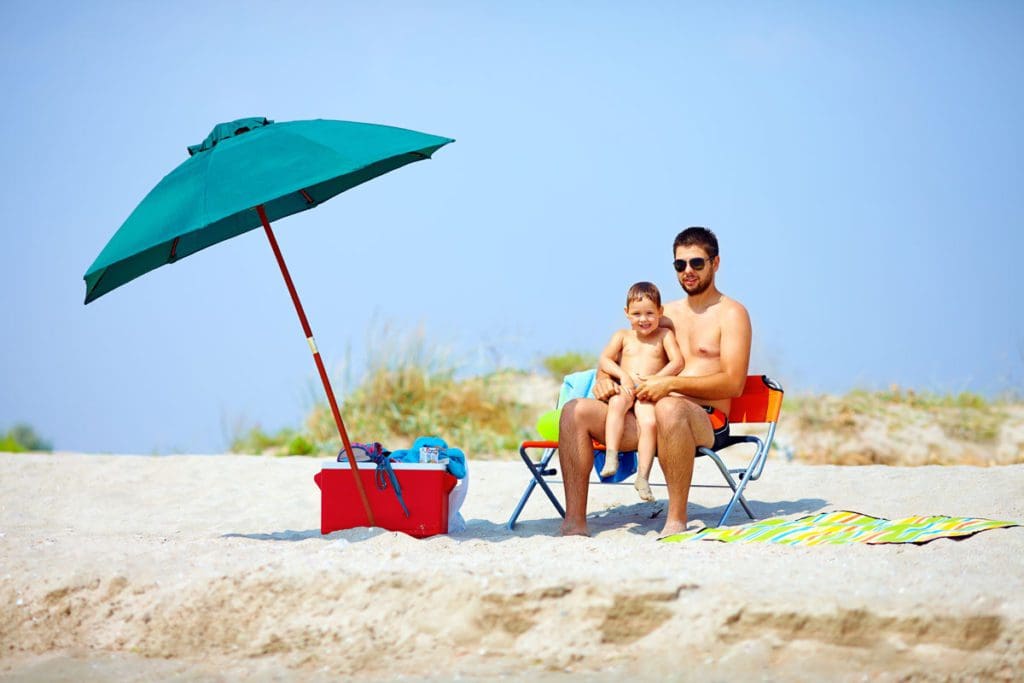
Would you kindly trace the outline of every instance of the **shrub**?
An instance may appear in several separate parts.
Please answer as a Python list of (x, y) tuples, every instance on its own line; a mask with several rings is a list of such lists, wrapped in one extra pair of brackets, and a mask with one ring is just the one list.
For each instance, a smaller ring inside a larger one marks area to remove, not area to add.
[(258, 425), (252, 427), (240, 434), (236, 434), (231, 440), (230, 449), (232, 453), (238, 453), (264, 455), (310, 455), (314, 453), (315, 447), (309, 438), (292, 429), (284, 428), (273, 434), (268, 434)]
[(570, 351), (557, 355), (547, 356), (542, 359), (542, 364), (545, 369), (554, 379), (559, 380), (571, 373), (595, 368), (599, 359), (596, 355)]
[[(369, 370), (361, 383), (344, 397), (341, 410), (350, 439), (356, 442), (380, 441), (390, 449), (405, 448), (420, 435), (437, 435), (475, 457), (514, 449), (527, 434), (530, 421), (535, 418), (532, 409), (518, 402), (508, 391), (508, 383), (502, 374), (458, 379), (456, 369), (437, 349), (427, 347), (421, 333), (405, 339), (390, 337), (392, 341), (378, 346), (368, 364)], [(337, 452), (341, 444), (331, 411), (324, 400), (316, 405), (306, 421), (306, 430), (317, 450)]]
[(51, 444), (40, 437), (31, 426), (24, 423), (16, 423), (7, 432), (0, 436), (0, 451), (9, 452), (48, 451), (52, 450)]

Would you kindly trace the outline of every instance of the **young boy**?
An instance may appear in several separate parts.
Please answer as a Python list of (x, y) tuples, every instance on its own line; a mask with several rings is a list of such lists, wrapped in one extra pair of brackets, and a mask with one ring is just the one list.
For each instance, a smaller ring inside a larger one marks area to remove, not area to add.
[(618, 451), (627, 412), (633, 408), (638, 426), (638, 469), (634, 486), (642, 500), (650, 502), (654, 500), (648, 481), (656, 449), (657, 437), (654, 404), (643, 401), (635, 401), (634, 388), (636, 382), (652, 375), (668, 376), (677, 374), (683, 369), (684, 361), (674, 333), (670, 329), (659, 327), (663, 312), (659, 290), (652, 282), (638, 282), (628, 290), (625, 311), (631, 329), (618, 330), (602, 353), (599, 363), (600, 369), (619, 382), (618, 392), (609, 398), (605, 435), (606, 457), (601, 476), (612, 476), (618, 468)]

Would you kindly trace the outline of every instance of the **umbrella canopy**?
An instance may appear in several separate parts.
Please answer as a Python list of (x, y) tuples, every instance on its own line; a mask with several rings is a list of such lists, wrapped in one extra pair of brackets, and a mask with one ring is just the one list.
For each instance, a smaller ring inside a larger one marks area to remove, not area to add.
[[(188, 147), (190, 158), (171, 172), (148, 194), (111, 239), (85, 274), (87, 303), (149, 271), (254, 228), (263, 227), (295, 307), (321, 379), (352, 471), (358, 466), (330, 382), (306, 316), (269, 222), (313, 207), (350, 188), (415, 161), (426, 159), (452, 139), (382, 125), (328, 120), (315, 120), (275, 123), (265, 118), (247, 118), (217, 125), (202, 143)], [(352, 477), (371, 527), (375, 518), (359, 476)]]
[(313, 207), (348, 189), (407, 164), (427, 158), (452, 139), (389, 126), (334, 120), (310, 120), (276, 123), (260, 116), (218, 124), (202, 143), (188, 147), (191, 157), (168, 174), (140, 203), (100, 253), (86, 273), (86, 304), (143, 274), (262, 225), (256, 207), (262, 204), (270, 222)]

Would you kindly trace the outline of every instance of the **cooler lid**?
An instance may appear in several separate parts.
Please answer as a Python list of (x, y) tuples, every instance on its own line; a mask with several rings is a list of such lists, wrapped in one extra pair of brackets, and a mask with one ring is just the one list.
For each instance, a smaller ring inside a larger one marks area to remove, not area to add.
[[(417, 463), (391, 462), (392, 470), (447, 470), (447, 463)], [(347, 459), (341, 462), (329, 461), (323, 464), (322, 469), (326, 470), (331, 469), (351, 469), (350, 464)], [(372, 461), (357, 461), (357, 465), (359, 469), (376, 469), (376, 464)]]

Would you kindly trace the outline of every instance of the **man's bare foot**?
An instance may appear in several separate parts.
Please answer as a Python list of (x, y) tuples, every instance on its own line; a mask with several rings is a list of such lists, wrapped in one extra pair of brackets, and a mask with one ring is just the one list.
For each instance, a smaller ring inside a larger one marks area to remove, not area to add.
[(619, 458), (617, 453), (607, 452), (602, 470), (600, 472), (600, 477), (608, 477), (612, 476), (617, 472), (619, 464)]
[(589, 532), (585, 521), (581, 524), (571, 523), (567, 520), (564, 520), (560, 530), (559, 535), (564, 536), (590, 536)]
[(671, 522), (667, 522), (659, 534), (659, 538), (662, 538), (676, 534), (686, 532), (686, 521), (673, 521)]
[(634, 482), (634, 487), (638, 493), (639, 497), (646, 502), (651, 502), (655, 501), (655, 497), (653, 495), (647, 479), (639, 475), (637, 475)]

